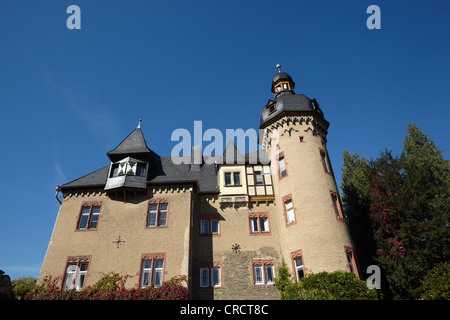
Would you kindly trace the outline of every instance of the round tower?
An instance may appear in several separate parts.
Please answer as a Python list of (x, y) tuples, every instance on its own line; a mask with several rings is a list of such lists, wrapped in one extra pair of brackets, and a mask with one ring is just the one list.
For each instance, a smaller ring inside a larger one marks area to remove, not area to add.
[(326, 146), (326, 138), (329, 124), (315, 99), (310, 99), (304, 95), (294, 93), (295, 83), (290, 75), (281, 71), (281, 66), (277, 65), (278, 73), (273, 77), (271, 88), (274, 98), (269, 100), (262, 109), (260, 125), (260, 140), (263, 147), (271, 158), (280, 236), (280, 247), (285, 260), (297, 280), (309, 272), (333, 271), (337, 270), (352, 271), (359, 277), (359, 273), (347, 224), (341, 205), (340, 198)]

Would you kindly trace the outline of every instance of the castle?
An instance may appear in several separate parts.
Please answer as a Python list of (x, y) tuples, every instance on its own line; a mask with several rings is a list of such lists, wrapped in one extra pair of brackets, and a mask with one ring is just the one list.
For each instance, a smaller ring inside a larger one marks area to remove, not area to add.
[(309, 272), (344, 270), (353, 272), (359, 277), (356, 259), (326, 146), (326, 138), (329, 125), (316, 100), (294, 92), (295, 84), (291, 76), (279, 69), (272, 80), (271, 90), (274, 95), (263, 107), (261, 113), (259, 142), (263, 149), (242, 155), (232, 142), (212, 161), (203, 161), (201, 148), (193, 147), (190, 161), (176, 164), (172, 157), (160, 156), (147, 146), (140, 125), (115, 148), (107, 153), (110, 164), (78, 179), (57, 187), (63, 198), (40, 274), (40, 282), (46, 276), (63, 277), (63, 289), (81, 289), (98, 281), (103, 274), (111, 271), (131, 276), (127, 281), (127, 287), (158, 286), (175, 276), (184, 275), (188, 277), (190, 299), (279, 299), (279, 293), (273, 284), (284, 259), (296, 281)]

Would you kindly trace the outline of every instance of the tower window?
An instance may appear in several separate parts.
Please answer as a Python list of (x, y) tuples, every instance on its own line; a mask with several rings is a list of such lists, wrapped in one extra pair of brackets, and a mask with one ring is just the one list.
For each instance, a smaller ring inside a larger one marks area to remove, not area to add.
[(332, 205), (337, 219), (339, 220), (343, 220), (344, 218), (338, 195), (336, 192), (330, 191), (331, 196), (332, 200)]
[(295, 215), (292, 200), (288, 200), (284, 202), (285, 210), (286, 212), (287, 224), (294, 222), (295, 222)]
[(282, 178), (286, 176), (287, 176), (286, 162), (285, 161), (284, 153), (281, 153), (278, 157), (279, 173), (279, 177)]
[(287, 83), (283, 83), (283, 89), (287, 90), (288, 88), (288, 84)]
[(293, 206), (292, 195), (290, 194), (282, 198), (284, 213), (286, 224), (288, 226), (295, 224), (296, 220), (295, 213), (295, 209)]
[(320, 155), (321, 160), (324, 172), (329, 173), (331, 173), (328, 156), (326, 151), (322, 149), (319, 149)]
[(354, 272), (358, 279), (360, 279), (360, 278), (356, 261), (353, 249), (350, 247), (344, 247), (347, 259), (347, 261), (350, 272)]
[(294, 259), (294, 263), (296, 274), (297, 281), (301, 281), (299, 280), (304, 277), (304, 273), (303, 260), (301, 256)]

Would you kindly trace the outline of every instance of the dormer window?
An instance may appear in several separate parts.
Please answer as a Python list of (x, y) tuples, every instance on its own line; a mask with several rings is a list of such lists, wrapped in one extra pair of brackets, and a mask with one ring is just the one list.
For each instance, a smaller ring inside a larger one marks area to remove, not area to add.
[(146, 164), (144, 163), (139, 163), (137, 164), (136, 175), (139, 176), (146, 176)]
[(147, 164), (145, 163), (138, 162), (134, 161), (129, 158), (125, 158), (127, 159), (122, 160), (119, 162), (111, 165), (110, 178), (127, 175), (135, 176), (146, 176), (146, 170)]
[(111, 168), (111, 170), (110, 177), (114, 177), (118, 176), (119, 168), (119, 163), (115, 163), (117, 164), (113, 164)]

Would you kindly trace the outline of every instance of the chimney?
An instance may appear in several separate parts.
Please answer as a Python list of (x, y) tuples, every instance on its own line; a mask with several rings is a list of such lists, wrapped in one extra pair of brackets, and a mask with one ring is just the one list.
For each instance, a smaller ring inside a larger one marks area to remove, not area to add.
[(192, 146), (191, 153), (191, 171), (200, 171), (200, 169), (202, 162), (202, 147), (201, 145), (199, 146)]

